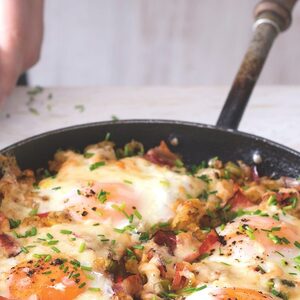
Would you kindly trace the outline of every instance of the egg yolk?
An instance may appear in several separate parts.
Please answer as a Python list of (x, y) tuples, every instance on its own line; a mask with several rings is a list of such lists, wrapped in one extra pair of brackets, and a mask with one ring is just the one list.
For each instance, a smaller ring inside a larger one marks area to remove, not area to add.
[(86, 277), (82, 270), (78, 266), (78, 262), (59, 258), (53, 258), (49, 260), (45, 259), (31, 260), (19, 264), (11, 269), (11, 272), (8, 278), (8, 285), (10, 294), (10, 298), (17, 299), (62, 300), (70, 300), (75, 298), (86, 290)]
[(67, 206), (71, 216), (78, 221), (89, 219), (100, 221), (111, 219), (115, 226), (120, 221), (128, 218), (132, 214), (138, 203), (138, 199), (131, 187), (125, 184), (115, 183), (104, 183), (100, 184), (96, 183), (90, 187), (82, 190), (73, 195), (70, 200), (66, 205)]
[(261, 292), (256, 291), (248, 289), (238, 288), (227, 288), (216, 294), (218, 300), (266, 300), (270, 300), (275, 299), (270, 296), (266, 295)]

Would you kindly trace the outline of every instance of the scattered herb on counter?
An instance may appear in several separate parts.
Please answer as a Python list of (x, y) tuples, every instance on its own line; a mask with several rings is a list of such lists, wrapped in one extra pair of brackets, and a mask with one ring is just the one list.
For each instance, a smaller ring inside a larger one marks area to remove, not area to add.
[(28, 90), (27, 93), (28, 95), (32, 96), (42, 93), (44, 90), (44, 88), (40, 86), (35, 86), (37, 87), (34, 87)]
[(114, 122), (119, 121), (119, 119), (116, 115), (112, 115), (111, 117), (112, 121), (116, 121)]
[(32, 107), (30, 107), (28, 108), (29, 112), (30, 112), (35, 115), (39, 115), (39, 112), (37, 111), (38, 110)]
[(84, 112), (85, 108), (84, 105), (76, 105), (73, 107), (81, 113)]

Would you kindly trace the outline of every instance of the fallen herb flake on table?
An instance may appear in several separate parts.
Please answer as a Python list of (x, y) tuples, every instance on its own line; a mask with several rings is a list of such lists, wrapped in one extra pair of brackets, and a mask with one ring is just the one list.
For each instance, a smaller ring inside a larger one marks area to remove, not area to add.
[(53, 98), (53, 94), (51, 93), (49, 93), (47, 97), (49, 101), (50, 100)]
[(112, 115), (111, 118), (113, 121), (119, 121), (119, 119), (116, 115)]
[(39, 93), (43, 92), (44, 88), (40, 86), (35, 86), (37, 87), (33, 87), (33, 88), (28, 90), (27, 93), (27, 94), (32, 96), (35, 95), (39, 94)]
[(83, 112), (85, 109), (84, 105), (75, 105), (75, 109), (79, 111), (79, 112)]
[(33, 114), (35, 115), (39, 115), (39, 113), (35, 108), (31, 107), (29, 107), (29, 111)]

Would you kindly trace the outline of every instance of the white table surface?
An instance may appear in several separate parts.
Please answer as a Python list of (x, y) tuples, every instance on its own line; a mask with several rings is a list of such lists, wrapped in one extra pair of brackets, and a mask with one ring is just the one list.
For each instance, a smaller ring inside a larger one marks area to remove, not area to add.
[[(25, 138), (47, 131), (72, 125), (98, 121), (111, 120), (113, 114), (120, 119), (141, 118), (173, 119), (211, 124), (215, 123), (228, 91), (228, 87), (98, 87), (62, 88), (45, 88), (41, 93), (35, 96), (33, 101), (28, 104), (30, 97), (27, 93), (28, 89), (24, 88), (17, 88), (9, 100), (0, 112), (0, 149)], [(240, 130), (265, 137), (300, 151), (300, 139), (298, 135), (300, 106), (300, 86), (261, 86), (256, 88), (240, 126)], [(47, 98), (51, 92), (52, 99)]]

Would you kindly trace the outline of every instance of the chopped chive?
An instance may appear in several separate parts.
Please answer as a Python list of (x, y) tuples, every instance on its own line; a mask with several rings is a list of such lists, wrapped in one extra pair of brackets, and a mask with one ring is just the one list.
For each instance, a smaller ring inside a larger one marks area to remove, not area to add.
[(57, 186), (57, 187), (52, 188), (52, 190), (57, 190), (61, 189), (61, 186)]
[(298, 256), (294, 258), (294, 261), (298, 264), (300, 264), (300, 256)]
[(49, 239), (53, 239), (53, 236), (49, 233), (46, 234)]
[(277, 199), (275, 195), (272, 195), (268, 198), (267, 203), (270, 207), (271, 206), (277, 205)]
[(80, 267), (80, 262), (77, 260), (71, 260), (70, 262), (73, 266), (78, 267)]
[(278, 251), (273, 251), (276, 253), (283, 257), (284, 257), (284, 255)]
[(32, 209), (29, 213), (29, 216), (33, 216), (37, 215), (38, 211), (38, 208), (36, 208)]
[(79, 288), (83, 288), (86, 284), (86, 282), (81, 283), (78, 287)]
[(41, 274), (48, 275), (52, 273), (52, 271), (51, 271), (46, 271)]
[(99, 292), (102, 290), (99, 288), (91, 287), (87, 290), (95, 292)]
[(175, 161), (175, 165), (177, 168), (181, 168), (185, 165), (184, 164), (180, 159), (176, 159)]
[(16, 220), (9, 218), (11, 219), (8, 219), (10, 227), (10, 229), (14, 229), (18, 227), (19, 227), (20, 223), (21, 225), (21, 220)]
[(50, 261), (52, 257), (51, 255), (47, 255), (44, 260), (46, 262)]
[(110, 139), (111, 135), (110, 131), (109, 133), (108, 131), (105, 136), (104, 140), (107, 141)]
[(28, 253), (29, 253), (28, 249), (25, 247), (21, 247), (21, 251), (27, 254)]
[(202, 285), (204, 286), (196, 287), (191, 287), (185, 288), (180, 291), (181, 293), (185, 293), (190, 294), (195, 292), (200, 291), (208, 287), (206, 286), (208, 285)]
[(107, 201), (107, 197), (109, 194), (109, 193), (101, 189), (101, 191), (97, 194), (97, 198), (101, 203), (105, 203)]
[(63, 234), (67, 235), (72, 234), (72, 231), (63, 229), (64, 230), (60, 230), (60, 233)]
[(101, 242), (108, 242), (110, 240), (106, 238), (103, 239), (101, 239)]
[(78, 188), (77, 190), (77, 194), (80, 195), (81, 195), (81, 192)]
[(92, 271), (92, 267), (85, 266), (81, 266), (81, 269), (87, 271)]
[(101, 224), (99, 223), (94, 223), (93, 226), (99, 226)]
[(47, 242), (47, 245), (55, 245), (60, 241), (56, 240), (51, 240)]
[(94, 277), (90, 274), (85, 274), (88, 279), (93, 280), (96, 278)]
[(212, 181), (212, 179), (211, 179), (206, 175), (200, 175), (202, 176), (197, 176), (197, 178), (203, 181), (208, 184), (208, 183)]
[(136, 249), (143, 250), (144, 248), (144, 246), (142, 245), (134, 245), (133, 248)]
[(142, 216), (139, 211), (135, 208), (134, 210), (134, 214), (140, 221), (142, 218)]
[(294, 244), (296, 247), (300, 249), (300, 243), (297, 241), (295, 241)]
[(80, 273), (77, 273), (75, 274), (71, 277), (76, 278), (80, 276)]
[(62, 252), (56, 247), (54, 246), (50, 248), (55, 252), (58, 253)]
[(80, 244), (79, 248), (78, 252), (79, 250), (79, 253), (85, 252), (84, 251), (86, 248), (86, 244), (84, 242)]
[(92, 157), (93, 155), (94, 157), (94, 153), (86, 152), (83, 154), (84, 158), (88, 158), (87, 159)]
[(133, 184), (133, 182), (129, 180), (126, 180), (125, 178), (124, 183), (131, 184)]
[(92, 171), (100, 167), (105, 165), (105, 162), (104, 161), (100, 161), (95, 163), (91, 165), (90, 165), (89, 169), (91, 170), (89, 171)]

